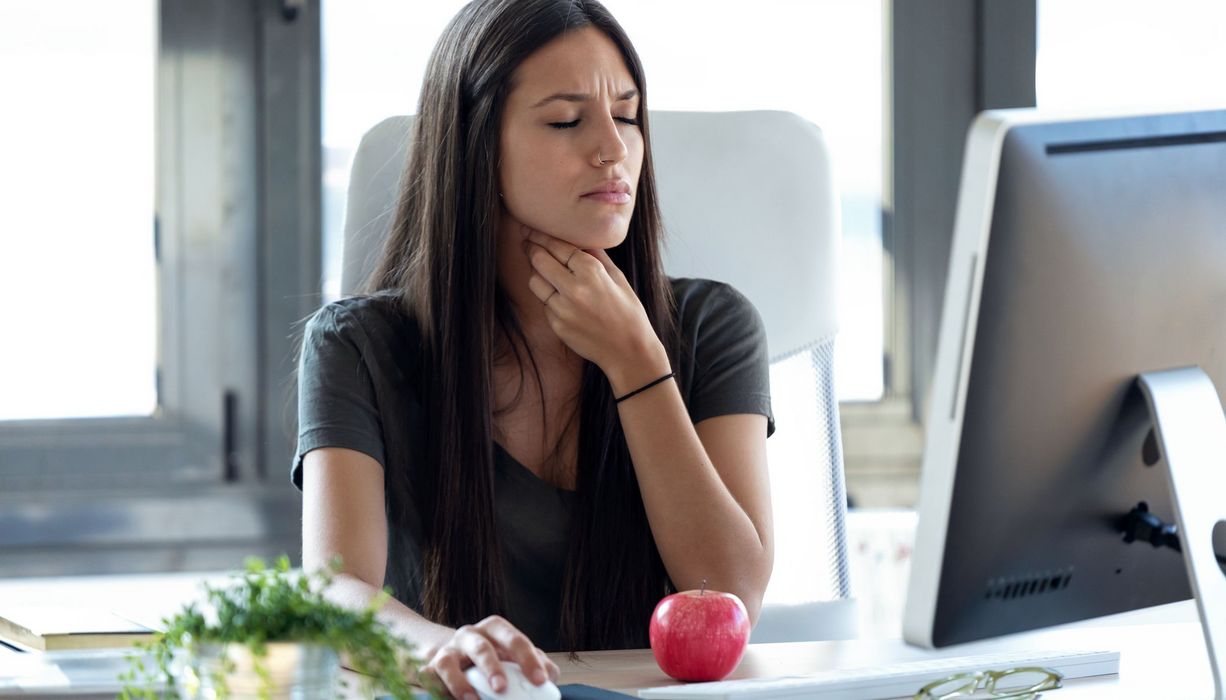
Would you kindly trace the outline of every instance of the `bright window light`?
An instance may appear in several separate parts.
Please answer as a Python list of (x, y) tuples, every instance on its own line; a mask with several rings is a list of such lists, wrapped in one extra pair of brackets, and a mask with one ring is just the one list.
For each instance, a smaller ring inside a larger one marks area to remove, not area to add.
[(1036, 84), (1038, 106), (1062, 109), (1172, 109), (1204, 106), (1226, 108), (1226, 2), (1219, 0), (1169, 0), (1160, 4), (1141, 0), (1039, 0), (1038, 13)]
[(150, 415), (156, 407), (157, 309), (153, 238), (155, 163), (154, 101), (157, 48), (157, 3), (152, 0), (129, 2), (6, 0), (0, 4), (0, 164), (0, 296), (6, 303), (0, 336), (0, 420)]

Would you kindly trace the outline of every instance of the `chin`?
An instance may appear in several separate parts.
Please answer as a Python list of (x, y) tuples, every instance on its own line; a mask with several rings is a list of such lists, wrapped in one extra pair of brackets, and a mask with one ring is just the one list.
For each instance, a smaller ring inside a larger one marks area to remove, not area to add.
[(627, 230), (621, 230), (603, 231), (602, 230), (570, 233), (564, 236), (560, 235), (556, 237), (582, 249), (599, 249), (608, 250), (621, 244), (627, 238)]
[(626, 240), (627, 234), (627, 230), (617, 230), (594, 235), (591, 244), (581, 246), (588, 249), (597, 248), (608, 250), (616, 247)]

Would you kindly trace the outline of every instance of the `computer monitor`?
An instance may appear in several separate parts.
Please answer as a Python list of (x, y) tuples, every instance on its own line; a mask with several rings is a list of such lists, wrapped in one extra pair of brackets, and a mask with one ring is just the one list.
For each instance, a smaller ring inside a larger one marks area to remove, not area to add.
[[(904, 637), (915, 645), (939, 647), (1186, 599), (1193, 593), (1175, 532), (1154, 532), (1168, 547), (1127, 541), (1120, 527), (1140, 504), (1167, 526), (1176, 520), (1148, 409), (1137, 383), (1138, 373), (1197, 365), (1212, 379), (1221, 402), (1226, 384), (1226, 110), (1095, 118), (1052, 118), (1032, 109), (982, 113), (968, 133), (926, 435), (917, 534), (904, 619)], [(1218, 501), (1226, 503), (1226, 483), (1219, 481)]]

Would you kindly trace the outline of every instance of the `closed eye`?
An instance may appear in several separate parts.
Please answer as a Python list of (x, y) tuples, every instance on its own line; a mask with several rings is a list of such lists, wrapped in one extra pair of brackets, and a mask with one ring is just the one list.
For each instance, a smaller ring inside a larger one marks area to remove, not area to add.
[[(569, 122), (557, 122), (548, 124), (555, 129), (566, 129), (573, 128), (579, 124), (581, 120), (577, 119)], [(617, 120), (630, 125), (638, 125), (638, 120), (631, 118), (624, 118), (618, 117)]]

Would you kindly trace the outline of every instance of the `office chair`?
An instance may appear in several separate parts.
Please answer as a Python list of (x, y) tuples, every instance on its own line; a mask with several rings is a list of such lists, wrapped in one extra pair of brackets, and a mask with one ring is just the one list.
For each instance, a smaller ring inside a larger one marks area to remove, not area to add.
[[(764, 318), (771, 361), (771, 385), (777, 432), (767, 441), (774, 504), (780, 503), (782, 475), (789, 471), (788, 489), (808, 488), (813, 498), (799, 514), (775, 510), (776, 541), (800, 538), (789, 552), (776, 547), (775, 579), (786, 566), (789, 579), (812, 584), (797, 601), (773, 595), (769, 587), (751, 643), (854, 638), (857, 631), (855, 605), (850, 596), (845, 525), (846, 503), (837, 401), (833, 385), (833, 346), (837, 328), (836, 281), (840, 227), (829, 159), (820, 129), (792, 113), (768, 111), (712, 113), (652, 111), (650, 117), (653, 156), (665, 229), (665, 271), (672, 277), (704, 277), (729, 283), (748, 297)], [(341, 293), (353, 294), (369, 276), (391, 224), (413, 117), (397, 116), (378, 123), (362, 139), (351, 170), (345, 225)], [(798, 393), (794, 387), (813, 387)]]

